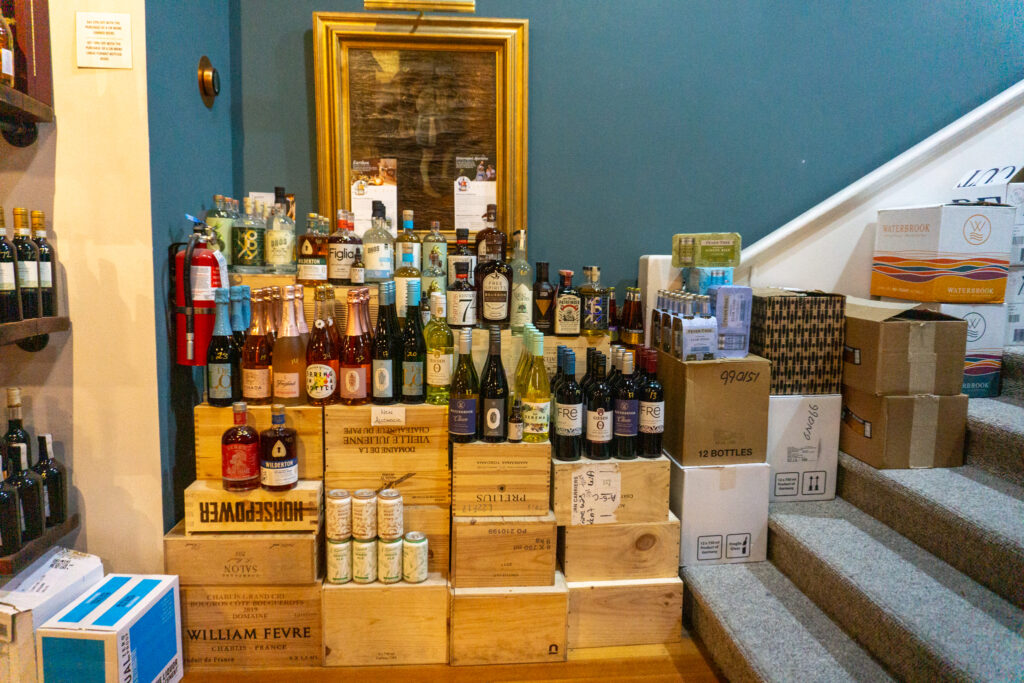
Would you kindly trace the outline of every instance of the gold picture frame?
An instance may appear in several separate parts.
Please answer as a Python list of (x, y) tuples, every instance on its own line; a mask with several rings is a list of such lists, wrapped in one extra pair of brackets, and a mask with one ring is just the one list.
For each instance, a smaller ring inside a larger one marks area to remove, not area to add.
[[(399, 215), (403, 208), (417, 209), (416, 231), (429, 229), (429, 220), (443, 209), (446, 194), (451, 204), (455, 154), (475, 154), (492, 144), (495, 162), (498, 227), (510, 237), (515, 230), (527, 229), (527, 176), (528, 20), (423, 15), (315, 12), (313, 17), (319, 211), (333, 217), (339, 208), (349, 209), (354, 146), (359, 159), (374, 157), (398, 157)], [(426, 89), (440, 89), (439, 82), (455, 93), (450, 119), (459, 123), (444, 140), (445, 152), (417, 150), (416, 145), (433, 145), (449, 127), (430, 116), (428, 135), (422, 112), (417, 116)], [(395, 102), (411, 102), (409, 116), (379, 114)], [(402, 163), (402, 153), (392, 153), (388, 145), (410, 148), (420, 163)], [(453, 214), (442, 221), (442, 232), (454, 240)], [(418, 204), (412, 199), (419, 188)], [(401, 181), (403, 172), (410, 182)]]

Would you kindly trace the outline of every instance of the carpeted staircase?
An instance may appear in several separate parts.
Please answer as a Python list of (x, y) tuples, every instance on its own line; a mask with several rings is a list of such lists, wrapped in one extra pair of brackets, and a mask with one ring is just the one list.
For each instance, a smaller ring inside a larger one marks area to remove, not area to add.
[(686, 618), (730, 681), (825, 681), (934, 680), (1024, 681), (1024, 350), (1007, 350), (1004, 360), (1003, 395), (997, 399), (970, 399), (966, 465), (955, 469), (878, 470), (840, 453), (836, 501), (771, 504), (768, 563), (684, 568)]

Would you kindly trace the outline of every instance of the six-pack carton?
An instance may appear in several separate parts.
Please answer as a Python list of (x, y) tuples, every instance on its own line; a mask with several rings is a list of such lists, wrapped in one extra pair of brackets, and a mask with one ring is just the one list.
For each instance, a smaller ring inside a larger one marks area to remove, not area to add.
[(954, 188), (951, 202), (956, 203), (987, 202), (1012, 205), (1015, 209), (1012, 231), (1012, 242), (1010, 260), (1010, 265), (1024, 265), (1024, 166), (1017, 164), (1001, 164), (983, 168), (974, 168), (967, 171)]

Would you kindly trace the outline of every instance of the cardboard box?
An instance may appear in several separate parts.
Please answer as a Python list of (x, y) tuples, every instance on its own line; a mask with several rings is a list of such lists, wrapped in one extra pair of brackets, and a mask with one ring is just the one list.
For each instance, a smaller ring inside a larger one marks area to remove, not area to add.
[(558, 527), (558, 557), (567, 581), (603, 581), (674, 577), (678, 576), (680, 529), (679, 519), (670, 512), (661, 521)]
[(39, 627), (36, 634), (39, 655), (39, 678), (46, 683), (80, 683), (87, 681), (110, 683), (127, 683), (137, 681), (158, 681), (168, 683), (181, 680), (183, 674), (181, 629), (182, 621), (179, 603), (179, 588), (176, 576), (110, 574)]
[(1011, 246), (1014, 209), (1008, 206), (987, 206), (952, 204), (879, 210), (874, 250), (870, 291), (873, 295), (932, 302), (984, 303), (1003, 301)]
[(285, 491), (269, 491), (259, 488), (243, 492), (224, 491), (222, 482), (214, 480), (198, 480), (185, 489), (184, 496), (186, 534), (209, 532), (276, 532), (299, 531), (316, 532), (321, 526), (323, 488), (323, 481), (299, 480), (295, 488)]
[(684, 269), (684, 276), (686, 284), (686, 291), (702, 295), (706, 295), (711, 287), (716, 286), (731, 285), (733, 281), (733, 268), (707, 267), (689, 267)]
[(840, 429), (840, 449), (878, 469), (903, 468), (955, 467), (962, 465), (968, 401), (967, 395), (947, 396), (924, 395), (906, 396), (876, 396), (844, 387), (842, 421)]
[(684, 287), (681, 268), (672, 265), (672, 255), (644, 255), (640, 257), (638, 271), (638, 284), (641, 291), (644, 310), (645, 334), (645, 344), (652, 347), (650, 325), (645, 323), (651, 319), (651, 312), (657, 304), (657, 291), (663, 289), (668, 290), (681, 291)]
[(569, 648), (586, 648), (679, 642), (682, 636), (683, 581), (677, 576), (664, 578), (581, 582), (568, 582), (569, 600), (569, 613), (567, 643)]
[[(742, 240), (739, 233), (689, 233), (677, 234), (673, 236), (673, 242), (672, 265), (676, 267), (688, 267), (692, 266), (721, 268), (739, 266), (742, 247)], [(690, 248), (683, 248), (684, 240), (690, 240)]]
[(969, 169), (954, 188), (951, 202), (956, 203), (987, 202), (1009, 205), (1015, 207), (1010, 265), (1024, 265), (1024, 166), (1017, 164), (1002, 164), (983, 168)]
[(454, 515), (478, 515), (495, 516), (518, 515), (543, 515), (550, 509), (551, 443), (495, 443), (473, 442), (452, 444), (452, 509)]
[(884, 302), (848, 297), (846, 304), (846, 332), (843, 357), (843, 384), (875, 395), (930, 393), (940, 395), (960, 394), (963, 379), (965, 354), (968, 332), (966, 323), (956, 317), (928, 311), (916, 310), (917, 302)]
[(543, 516), (525, 517), (452, 517), (452, 556), (451, 579), (453, 587), (547, 586), (553, 584), (556, 565), (557, 534), (554, 515), (550, 512)]
[(844, 295), (770, 288), (754, 288), (753, 293), (750, 351), (771, 361), (771, 395), (838, 393), (841, 381), (844, 323)]
[(734, 285), (715, 285), (708, 289), (712, 311), (718, 324), (718, 333), (719, 337), (718, 352), (720, 358), (743, 358), (748, 354), (749, 348), (752, 306), (752, 291), (750, 287)]
[(37, 663), (34, 627), (45, 622), (88, 588), (103, 579), (103, 567), (99, 557), (60, 547), (54, 547), (6, 583), (0, 591), (0, 681), (11, 681), (29, 683), (37, 680)]
[(712, 361), (680, 361), (670, 354), (659, 351), (658, 376), (663, 385), (666, 415), (663, 448), (667, 454), (686, 465), (711, 465), (765, 462), (769, 387), (771, 382), (771, 370), (768, 360), (755, 356), (739, 359), (720, 359)]
[(681, 521), (680, 566), (688, 566), (762, 561), (766, 559), (770, 468), (768, 463), (702, 467), (685, 467), (673, 460), (670, 506)]
[(769, 415), (767, 445), (767, 460), (771, 470), (770, 501), (830, 500), (835, 497), (837, 463), (839, 444), (839, 430), (842, 402), (841, 394), (803, 396), (772, 396), (769, 400)]
[(668, 511), (669, 463), (666, 456), (652, 459), (640, 458), (633, 460), (593, 460), (586, 458), (567, 462), (551, 458), (552, 484), (551, 504), (558, 526), (597, 525), (664, 520)]
[(1017, 268), (1011, 267), (1009, 271), (1006, 295), (1006, 328), (1004, 340), (1004, 346), (1024, 346), (1024, 268)]
[(963, 393), (972, 398), (999, 396), (1005, 331), (1008, 316), (1005, 304), (959, 304), (944, 303), (932, 305), (940, 312), (963, 320), (967, 323), (966, 353), (963, 368)]

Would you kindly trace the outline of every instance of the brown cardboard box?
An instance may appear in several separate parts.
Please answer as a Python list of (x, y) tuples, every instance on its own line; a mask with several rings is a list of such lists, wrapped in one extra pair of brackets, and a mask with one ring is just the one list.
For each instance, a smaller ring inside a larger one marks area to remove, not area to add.
[(793, 291), (774, 288), (754, 288), (753, 293), (750, 352), (772, 361), (771, 384), (771, 395), (797, 394), (839, 394), (841, 382), (845, 296), (838, 294), (810, 291)]
[(844, 386), (842, 423), (840, 430), (840, 449), (845, 452), (877, 468), (911, 468), (954, 467), (962, 465), (968, 401), (967, 395), (945, 396), (926, 394), (910, 396), (877, 396)]
[(724, 465), (765, 462), (769, 397), (769, 387), (773, 370), (766, 359), (751, 355), (741, 359), (720, 359), (712, 361), (681, 361), (670, 354), (659, 351), (658, 375), (664, 387), (666, 415), (663, 449), (683, 465)]
[(884, 302), (848, 297), (846, 304), (846, 332), (843, 357), (843, 385), (874, 395), (912, 394), (958, 395), (961, 391), (967, 335), (967, 323), (960, 319), (932, 311), (916, 310), (916, 302)]

